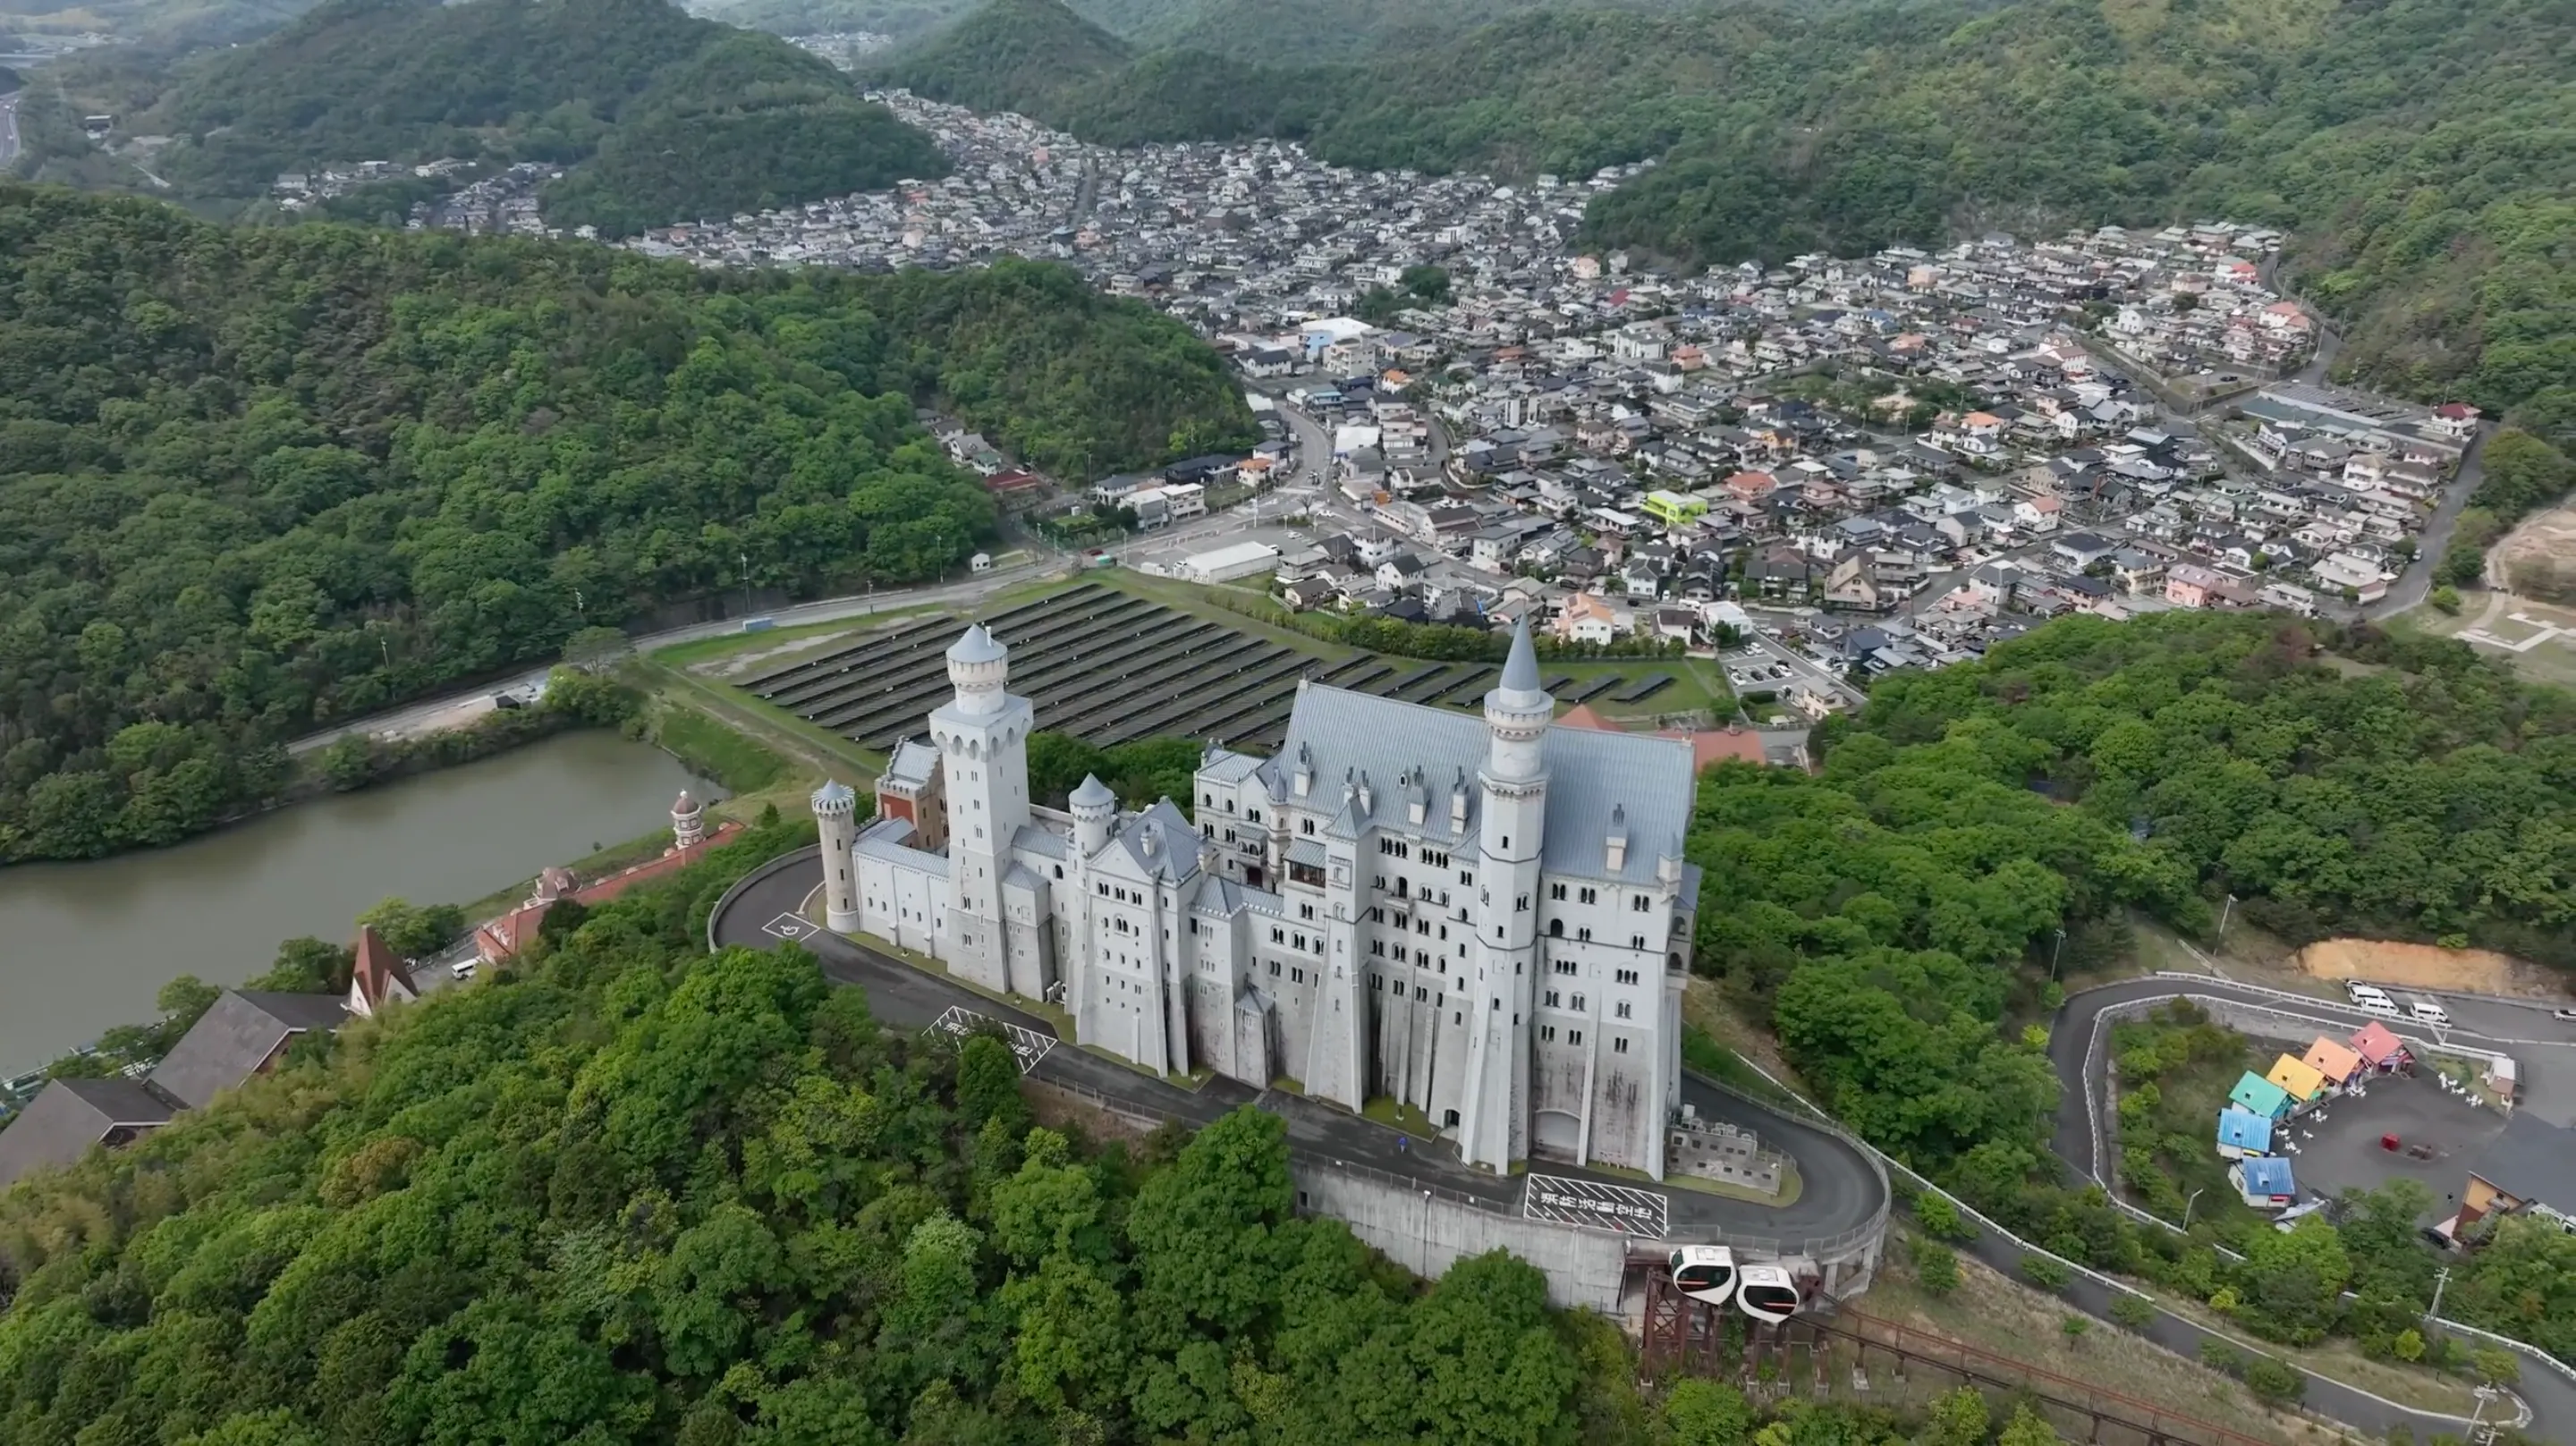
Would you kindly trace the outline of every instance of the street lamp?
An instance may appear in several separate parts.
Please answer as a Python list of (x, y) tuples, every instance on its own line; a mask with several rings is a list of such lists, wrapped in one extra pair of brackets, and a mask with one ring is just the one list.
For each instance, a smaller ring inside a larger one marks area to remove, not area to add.
[(2186, 1202), (2186, 1210), (2182, 1225), (2182, 1229), (2187, 1233), (2196, 1201), (2199, 1194), (2204, 1193), (2206, 1187), (2202, 1187), (2192, 1191)]
[(2058, 977), (2059, 962), (2066, 936), (2066, 931), (2062, 926), (2054, 930), (2055, 942), (2053, 946), (2050, 979), (2054, 983)]
[(2223, 947), (2226, 930), (2233, 908), (2239, 901), (2237, 897), (2231, 893), (2226, 896), (2218, 929), (2217, 943)]

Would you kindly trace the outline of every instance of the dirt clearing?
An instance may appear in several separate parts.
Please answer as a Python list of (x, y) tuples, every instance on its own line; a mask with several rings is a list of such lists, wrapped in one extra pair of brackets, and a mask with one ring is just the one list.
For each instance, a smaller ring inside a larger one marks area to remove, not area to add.
[(2296, 956), (2302, 973), (2328, 980), (2359, 979), (2402, 986), (2528, 998), (2557, 998), (2563, 994), (2562, 980), (2544, 968), (2500, 953), (2475, 949), (2451, 950), (2432, 945), (2356, 939), (2334, 939), (2308, 945)]

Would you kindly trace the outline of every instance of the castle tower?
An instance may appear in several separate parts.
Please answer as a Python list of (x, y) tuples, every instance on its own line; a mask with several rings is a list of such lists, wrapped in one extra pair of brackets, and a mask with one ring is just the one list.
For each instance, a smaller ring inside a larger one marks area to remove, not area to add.
[(671, 810), (673, 833), (672, 851), (684, 850), (704, 841), (703, 809), (690, 792), (682, 790)]
[(854, 933), (862, 928), (854, 870), (857, 796), (852, 789), (836, 780), (828, 780), (810, 796), (810, 805), (818, 821), (826, 910), (826, 927), (837, 933)]
[(1526, 1040), (1537, 967), (1536, 936), (1546, 784), (1543, 743), (1554, 716), (1554, 700), (1543, 688), (1526, 617), (1516, 627), (1503, 675), (1484, 701), (1489, 755), (1478, 776), (1482, 799), (1479, 835), (1477, 976), (1469, 996), (1482, 1024), (1469, 1030), (1458, 1139), (1464, 1161), (1507, 1173), (1514, 1158), (1525, 1157), (1529, 1051)]
[(1114, 793), (1092, 775), (1086, 774), (1084, 780), (1070, 795), (1068, 803), (1075, 825), (1075, 842), (1080, 855), (1087, 861), (1107, 844), (1117, 802)]
[(948, 815), (949, 907), (941, 955), (963, 978), (997, 992), (1011, 988), (1001, 888), (1014, 835), (1030, 821), (1025, 752), (1034, 714), (1028, 701), (1007, 693), (1007, 651), (981, 624), (971, 625), (945, 653), (955, 697), (930, 715), (933, 738), (941, 752)]

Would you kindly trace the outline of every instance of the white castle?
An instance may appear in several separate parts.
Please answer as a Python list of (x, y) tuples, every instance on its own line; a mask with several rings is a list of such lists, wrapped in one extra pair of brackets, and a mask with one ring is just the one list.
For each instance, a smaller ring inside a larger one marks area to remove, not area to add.
[(1159, 1072), (1213, 1071), (1261, 1088), (1290, 1075), (1305, 1094), (1355, 1110), (1380, 1096), (1420, 1109), (1472, 1164), (1503, 1171), (1531, 1156), (1665, 1173), (1665, 1125), (1678, 1098), (1681, 1001), (1700, 875), (1681, 855), (1694, 787), (1692, 748), (1675, 739), (1556, 727), (1525, 624), (1481, 718), (1313, 684), (1301, 685), (1280, 754), (1267, 760), (1209, 745), (1193, 781), (1196, 823), (1168, 798), (1131, 813), (1095, 778), (1085, 778), (1064, 812), (1032, 806), (1025, 762), (1033, 707), (1007, 690), (1007, 649), (976, 624), (945, 654), (955, 696), (929, 715), (929, 741), (900, 744), (878, 786), (879, 818), (859, 829), (851, 789), (829, 782), (812, 799), (822, 827), (827, 927), (928, 953), (983, 988), (1061, 1004), (1078, 1040)]

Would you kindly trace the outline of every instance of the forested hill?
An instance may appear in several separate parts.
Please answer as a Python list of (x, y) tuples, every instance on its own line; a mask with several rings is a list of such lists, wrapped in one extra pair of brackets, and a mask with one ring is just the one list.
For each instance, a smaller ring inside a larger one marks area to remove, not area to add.
[(1126, 45), (1058, 0), (991, 0), (952, 25), (890, 57), (876, 75), (880, 81), (930, 97), (983, 110), (1003, 110), (1050, 116), (1062, 114), (1067, 98), (1090, 82), (1117, 72), (1133, 58)]
[(899, 178), (944, 175), (947, 165), (925, 136), (868, 102), (829, 63), (774, 38), (691, 17), (664, 0), (331, 0), (259, 44), (213, 53), (181, 67), (172, 88), (141, 122), (181, 138), (155, 161), (184, 193), (224, 197), (259, 196), (278, 174), (335, 162), (461, 157), (582, 163), (553, 218), (615, 231), (885, 186)]
[(1258, 436), (1220, 361), (1175, 322), (1096, 294), (1062, 268), (1018, 263), (952, 276), (700, 271), (601, 247), (326, 227), (222, 228), (154, 203), (0, 186), (0, 859), (75, 856), (174, 839), (262, 798), (278, 784), (274, 745), (310, 728), (518, 661), (551, 657), (578, 626), (615, 622), (647, 604), (733, 585), (744, 553), (755, 584), (811, 594), (920, 579), (963, 557), (993, 525), (988, 498), (914, 424), (915, 404), (936, 401), (1041, 467), (1133, 467)]
[[(1594, 204), (1588, 239), (1684, 260), (1780, 259), (1812, 248), (1851, 252), (1996, 228), (2041, 235), (2079, 224), (2226, 217), (2290, 230), (2289, 280), (2347, 324), (2344, 358), (2365, 381), (2421, 396), (2461, 396), (2564, 437), (2576, 423), (2576, 264), (2576, 9), (2555, 0), (2199, 0), (2186, 6), (2102, 0), (1869, 0), (1835, 5), (1726, 4), (1678, 12), (1549, 6), (1431, 42), (1416, 35), (1359, 63), (1280, 69), (1165, 51), (1120, 64), (1092, 55), (1023, 94), (1016, 107), (1105, 143), (1269, 133), (1303, 139), (1325, 160), (1362, 167), (1585, 174), (1606, 164), (1658, 159), (1657, 169)], [(1046, 0), (1009, 0), (997, 17), (1053, 12)]]

